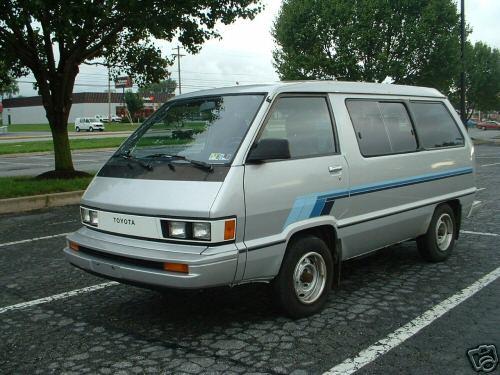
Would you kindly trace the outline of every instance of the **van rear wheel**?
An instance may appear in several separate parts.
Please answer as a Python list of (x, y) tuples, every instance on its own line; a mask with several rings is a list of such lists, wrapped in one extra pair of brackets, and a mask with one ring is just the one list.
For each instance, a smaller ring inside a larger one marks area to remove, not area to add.
[(80, 128), (78, 126), (75, 128), (76, 132), (80, 132)]
[(93, 127), (89, 127), (89, 132), (93, 132), (94, 128), (93, 130)]
[(333, 263), (332, 256), (326, 244), (320, 239), (314, 236), (308, 235), (297, 239), (290, 243), (287, 250), (279, 273), (273, 283), (273, 289), (276, 299), (283, 310), (292, 318), (302, 318), (313, 314), (321, 310), (326, 301), (332, 284), (333, 270)]
[(450, 206), (446, 204), (444, 204), (437, 207), (435, 211), (428, 229), (426, 233), (417, 239), (417, 244), (419, 252), (424, 259), (431, 262), (438, 262), (446, 260), (450, 255), (453, 249), (455, 241), (456, 223), (454, 213)]

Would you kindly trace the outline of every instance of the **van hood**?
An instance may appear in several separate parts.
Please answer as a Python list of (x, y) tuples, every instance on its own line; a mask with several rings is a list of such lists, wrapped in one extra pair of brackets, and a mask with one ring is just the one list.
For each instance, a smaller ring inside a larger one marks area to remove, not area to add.
[(115, 212), (135, 214), (171, 216), (202, 218), (209, 218), (211, 207), (223, 183), (222, 181), (197, 181), (175, 180), (161, 180), (105, 177), (97, 176), (90, 184), (82, 198), (82, 204), (92, 207)]

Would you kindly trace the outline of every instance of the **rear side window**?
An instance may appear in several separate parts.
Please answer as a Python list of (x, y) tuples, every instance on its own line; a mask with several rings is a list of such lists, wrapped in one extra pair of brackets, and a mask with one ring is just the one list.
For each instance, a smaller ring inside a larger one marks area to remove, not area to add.
[(333, 128), (327, 103), (325, 97), (285, 97), (279, 98), (270, 115), (267, 123), (259, 139), (286, 139), (289, 143), (291, 158), (297, 158), (315, 156), (334, 153), (336, 151), (335, 146)]
[(457, 125), (449, 112), (442, 103), (422, 102), (411, 102), (411, 109), (415, 118), (415, 124), (421, 144), (425, 148), (434, 148), (458, 146), (464, 145), (464, 138), (459, 130)]
[(370, 100), (351, 100), (346, 103), (356, 135), (362, 156), (374, 156), (410, 152), (417, 150), (417, 143), (411, 122), (405, 106), (401, 103), (395, 102), (381, 102)]

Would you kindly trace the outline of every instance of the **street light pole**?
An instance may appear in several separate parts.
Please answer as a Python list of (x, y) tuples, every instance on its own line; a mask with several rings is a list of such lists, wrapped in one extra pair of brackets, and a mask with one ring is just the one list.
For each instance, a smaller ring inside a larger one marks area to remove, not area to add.
[(464, 0), (461, 0), (461, 63), (460, 86), (460, 114), (462, 122), (465, 124), (467, 119), (466, 109), (465, 84), (465, 69), (466, 71), (465, 62), (465, 23), (464, 4)]

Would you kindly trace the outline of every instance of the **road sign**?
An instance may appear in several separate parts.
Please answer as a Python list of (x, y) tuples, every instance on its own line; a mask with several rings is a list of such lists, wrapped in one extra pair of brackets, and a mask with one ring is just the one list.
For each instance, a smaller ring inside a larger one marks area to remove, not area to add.
[(132, 86), (132, 78), (128, 76), (124, 76), (126, 77), (120, 77), (116, 78), (115, 83), (115, 88), (131, 88)]

